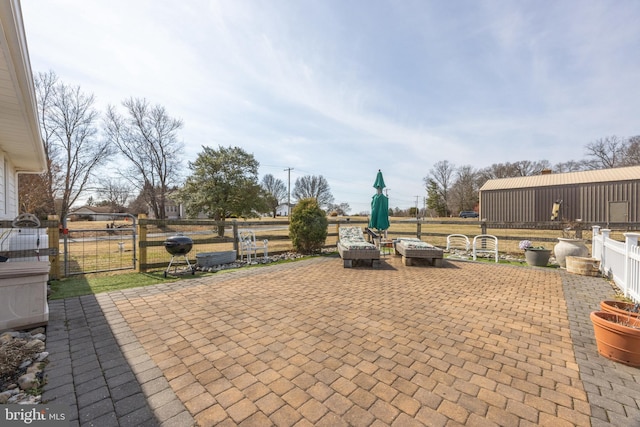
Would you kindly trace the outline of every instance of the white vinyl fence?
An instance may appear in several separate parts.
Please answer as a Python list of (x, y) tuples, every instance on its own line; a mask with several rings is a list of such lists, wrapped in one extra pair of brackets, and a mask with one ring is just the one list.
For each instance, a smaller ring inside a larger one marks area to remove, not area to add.
[(594, 258), (600, 260), (600, 270), (602, 274), (612, 279), (617, 286), (623, 291), (625, 296), (631, 299), (636, 303), (640, 303), (640, 248), (638, 244), (640, 233), (624, 233), (625, 238), (625, 242), (616, 241), (609, 238), (610, 230), (605, 228), (601, 230), (599, 226), (593, 226), (592, 250)]

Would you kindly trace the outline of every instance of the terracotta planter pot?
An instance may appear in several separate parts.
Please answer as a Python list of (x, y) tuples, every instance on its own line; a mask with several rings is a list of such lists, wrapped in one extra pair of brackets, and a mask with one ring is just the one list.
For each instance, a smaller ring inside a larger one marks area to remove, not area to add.
[(602, 300), (600, 304), (601, 311), (613, 313), (624, 316), (640, 317), (640, 312), (636, 311), (633, 311), (635, 307), (634, 303), (625, 302), (613, 300)]
[(525, 250), (525, 259), (528, 265), (533, 266), (538, 266), (542, 267), (547, 266), (551, 253), (551, 249), (532, 249), (530, 248)]
[(601, 311), (591, 312), (590, 317), (594, 327), (594, 331), (598, 352), (603, 356), (615, 361), (631, 366), (636, 367), (640, 367), (640, 319)]

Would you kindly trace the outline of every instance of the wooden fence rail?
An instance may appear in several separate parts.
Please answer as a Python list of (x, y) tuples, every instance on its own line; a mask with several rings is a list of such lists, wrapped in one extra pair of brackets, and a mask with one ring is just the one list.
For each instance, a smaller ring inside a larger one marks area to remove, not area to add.
[[(238, 250), (236, 236), (239, 229), (253, 229), (258, 240), (268, 239), (269, 243), (269, 253), (275, 254), (293, 251), (293, 246), (288, 234), (289, 222), (280, 220), (229, 220), (225, 221), (201, 220), (153, 220), (140, 216), (137, 224), (138, 246), (135, 256), (136, 270), (140, 272), (166, 267), (171, 257), (165, 250), (163, 243), (168, 236), (178, 233), (188, 234), (194, 241), (194, 248), (189, 255), (190, 260), (195, 260), (197, 253), (234, 250)], [(388, 234), (390, 238), (403, 237), (417, 237), (441, 247), (446, 247), (446, 235), (460, 233), (472, 237), (478, 234), (493, 234), (500, 240), (500, 252), (518, 253), (518, 242), (525, 239), (530, 240), (536, 245), (553, 245), (562, 234), (563, 223), (547, 222), (534, 224), (522, 223), (491, 223), (469, 219), (453, 220), (431, 219), (392, 219)], [(37, 252), (41, 256), (48, 256), (51, 263), (51, 279), (57, 279), (65, 276), (60, 266), (60, 259), (65, 255), (60, 243), (60, 222), (53, 216), (49, 221), (42, 221), (41, 227), (47, 229), (49, 247), (20, 249), (25, 253), (7, 252), (11, 257), (32, 256)], [(343, 225), (355, 225), (364, 228), (369, 224), (365, 218), (340, 217), (329, 219), (328, 232), (325, 248), (335, 248), (338, 237), (338, 228)], [(582, 224), (582, 230), (588, 230), (595, 225), (618, 231), (612, 231), (611, 238), (624, 241), (623, 232), (640, 230), (640, 224), (631, 224)], [(0, 228), (12, 228), (11, 221), (0, 221)], [(590, 247), (591, 232), (586, 232), (583, 237)], [(223, 228), (224, 234), (220, 235)]]

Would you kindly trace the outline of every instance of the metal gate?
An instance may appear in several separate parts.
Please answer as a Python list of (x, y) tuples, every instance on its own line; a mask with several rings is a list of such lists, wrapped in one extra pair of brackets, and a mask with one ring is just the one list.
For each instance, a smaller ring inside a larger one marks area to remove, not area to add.
[(136, 269), (137, 240), (136, 219), (132, 214), (82, 214), (80, 218), (75, 214), (71, 214), (64, 218), (62, 231), (64, 266), (64, 273), (66, 277), (73, 275), (131, 269)]

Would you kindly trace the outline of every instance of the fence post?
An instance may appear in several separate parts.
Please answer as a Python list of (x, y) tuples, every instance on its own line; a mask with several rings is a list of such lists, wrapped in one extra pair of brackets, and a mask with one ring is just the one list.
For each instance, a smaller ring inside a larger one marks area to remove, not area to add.
[(418, 239), (421, 239), (421, 225), (422, 225), (420, 220), (417, 220), (417, 229), (416, 234)]
[(640, 234), (636, 233), (624, 233), (625, 239), (625, 250), (624, 281), (624, 295), (629, 298), (629, 288), (633, 286), (630, 279), (631, 273), (631, 264), (633, 260), (631, 257), (632, 247), (638, 245), (638, 237)]
[(597, 259), (601, 261), (600, 268), (602, 272), (604, 268), (604, 265), (602, 261), (603, 251), (603, 245), (596, 245), (597, 240), (599, 236), (600, 229), (601, 227), (595, 224), (592, 228), (592, 239), (591, 237), (592, 245), (592, 256)]
[(233, 247), (236, 252), (236, 256), (237, 258), (241, 256), (240, 253), (239, 249), (238, 236), (238, 227), (237, 220), (233, 220), (232, 224), (233, 242)]
[(55, 246), (55, 255), (49, 254), (50, 266), (51, 264), (49, 276), (51, 280), (59, 280), (60, 269), (59, 250), (60, 230), (59, 215), (48, 215), (48, 220), (58, 222), (54, 225), (48, 227), (47, 232), (48, 236), (49, 248), (53, 245)]
[(481, 232), (480, 234), (487, 234), (487, 225), (486, 220), (484, 220), (480, 222)]
[(136, 269), (138, 273), (143, 273), (147, 271), (146, 264), (147, 266), (147, 231), (146, 214), (138, 214), (138, 222), (137, 231), (139, 239), (139, 255), (137, 259), (136, 265)]
[(605, 273), (605, 266), (607, 269), (607, 275), (609, 275), (611, 270), (607, 260), (606, 251), (606, 245), (610, 235), (611, 229), (602, 229), (600, 231), (602, 239), (601, 254), (601, 271)]

